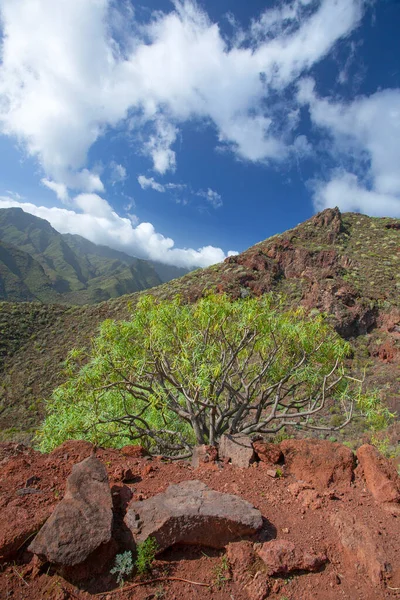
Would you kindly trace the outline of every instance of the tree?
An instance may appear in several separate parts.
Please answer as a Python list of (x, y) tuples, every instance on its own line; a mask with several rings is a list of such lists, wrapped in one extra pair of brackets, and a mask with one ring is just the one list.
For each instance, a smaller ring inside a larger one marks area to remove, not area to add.
[[(354, 389), (354, 381), (347, 375), (343, 364), (350, 351), (350, 345), (339, 337), (322, 314), (307, 315), (304, 309), (286, 310), (270, 296), (232, 301), (224, 295), (210, 295), (191, 305), (178, 298), (171, 301), (157, 301), (151, 296), (142, 297), (136, 306), (129, 321), (104, 321), (88, 355), (74, 349), (67, 362), (68, 381), (56, 389), (47, 406), (47, 416), (40, 433), (40, 448), (47, 451), (67, 439), (81, 438), (103, 445), (119, 446), (139, 440), (155, 452), (173, 455), (190, 455), (193, 444), (215, 444), (223, 433), (275, 433), (287, 425), (312, 429), (339, 429), (350, 422), (359, 389)], [(340, 403), (343, 420), (337, 427), (324, 427), (315, 420), (330, 402)]]

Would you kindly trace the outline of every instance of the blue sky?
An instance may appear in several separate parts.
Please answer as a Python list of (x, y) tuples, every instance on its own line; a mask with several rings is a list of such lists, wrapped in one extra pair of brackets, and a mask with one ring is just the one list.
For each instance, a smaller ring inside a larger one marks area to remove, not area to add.
[(332, 206), (377, 216), (400, 216), (400, 2), (396, 0), (327, 0), (257, 1), (226, 0), (133, 2), (125, 0), (0, 0), (1, 30), (0, 83), (0, 207), (18, 206), (49, 221), (58, 231), (76, 233), (137, 256), (188, 267), (207, 266), (310, 217), (316, 211)]

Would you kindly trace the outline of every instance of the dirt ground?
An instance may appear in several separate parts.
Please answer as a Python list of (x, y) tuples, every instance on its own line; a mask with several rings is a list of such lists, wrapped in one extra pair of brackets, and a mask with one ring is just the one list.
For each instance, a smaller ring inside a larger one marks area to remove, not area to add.
[[(400, 598), (400, 516), (395, 516), (376, 503), (361, 478), (356, 476), (352, 484), (339, 490), (330, 488), (324, 491), (309, 490), (296, 496), (293, 476), (283, 470), (282, 477), (272, 478), (267, 472), (269, 466), (261, 461), (246, 469), (236, 468), (229, 464), (205, 464), (195, 471), (187, 462), (166, 462), (159, 458), (125, 456), (121, 450), (97, 449), (97, 456), (106, 464), (113, 496), (115, 514), (114, 539), (120, 552), (123, 547), (123, 516), (130, 499), (143, 500), (165, 490), (169, 484), (198, 479), (217, 491), (238, 495), (253, 504), (263, 514), (265, 526), (253, 541), (263, 541), (274, 538), (292, 541), (300, 549), (325, 552), (329, 560), (325, 567), (316, 573), (302, 573), (270, 578), (268, 598), (272, 600), (377, 600)], [(113, 564), (106, 552), (93, 559), (102, 572), (93, 576), (90, 565), (86, 569), (60, 573), (49, 565), (40, 565), (27, 548), (31, 540), (63, 496), (66, 482), (73, 465), (91, 454), (91, 445), (83, 442), (67, 442), (47, 456), (20, 445), (0, 444), (0, 553), (12, 555), (12, 559), (0, 561), (0, 600), (58, 600), (99, 598), (105, 600), (195, 599), (214, 600), (253, 600), (247, 591), (235, 578), (224, 559), (224, 552), (202, 547), (172, 547), (158, 557), (148, 577), (133, 577), (121, 590), (109, 571)], [(351, 515), (355, 534), (342, 534), (334, 523), (341, 519), (341, 515)], [(385, 565), (385, 573), (380, 581), (375, 580), (377, 563)], [(128, 468), (132, 471), (128, 481), (123, 483)], [(191, 581), (166, 580), (167, 576)], [(147, 580), (152, 580), (145, 585), (129, 587)]]

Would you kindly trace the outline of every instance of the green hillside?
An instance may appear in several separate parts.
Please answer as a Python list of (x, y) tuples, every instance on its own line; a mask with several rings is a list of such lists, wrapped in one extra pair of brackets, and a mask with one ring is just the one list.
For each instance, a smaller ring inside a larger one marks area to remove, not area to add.
[(5, 248), (0, 256), (0, 299), (12, 301), (37, 300), (48, 303), (59, 302), (67, 304), (86, 304), (94, 303), (152, 287), (162, 282), (152, 264), (102, 246), (98, 246), (78, 236), (62, 235), (52, 228), (48, 222), (25, 212), (18, 208), (0, 209), (0, 240)]

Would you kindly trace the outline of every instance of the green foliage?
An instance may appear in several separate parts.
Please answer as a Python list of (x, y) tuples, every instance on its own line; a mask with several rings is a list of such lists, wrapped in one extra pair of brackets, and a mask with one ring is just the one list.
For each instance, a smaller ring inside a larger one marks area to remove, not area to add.
[(209, 295), (191, 306), (178, 299), (157, 302), (151, 295), (142, 297), (134, 310), (130, 321), (105, 321), (93, 345), (89, 361), (82, 367), (82, 354), (73, 350), (66, 364), (69, 381), (55, 390), (47, 406), (47, 415), (39, 439), (41, 449), (47, 451), (68, 439), (84, 438), (99, 445), (120, 446), (138, 440), (154, 451), (176, 455), (181, 451), (188, 452), (195, 443), (213, 443), (224, 433), (277, 433), (287, 425), (314, 428), (311, 421), (323, 407), (328, 396), (339, 403), (344, 421), (350, 418), (354, 393), (344, 371), (343, 360), (350, 352), (350, 346), (337, 335), (321, 313), (308, 318), (303, 309), (286, 310), (270, 296), (232, 301), (224, 295)]
[(115, 565), (113, 569), (111, 569), (110, 573), (117, 576), (117, 584), (123, 585), (125, 578), (130, 576), (132, 572), (134, 567), (132, 553), (133, 552), (127, 551), (126, 552), (119, 554), (115, 557)]
[(230, 579), (230, 568), (228, 559), (226, 556), (222, 556), (219, 564), (215, 566), (214, 571), (214, 577), (213, 581), (212, 586), (219, 590), (223, 588)]
[(379, 396), (379, 392), (376, 390), (367, 394), (360, 394), (357, 404), (360, 411), (365, 418), (368, 427), (373, 431), (379, 431), (386, 428), (388, 426), (395, 416), (382, 402)]
[(151, 570), (156, 555), (158, 550), (158, 545), (156, 541), (153, 537), (150, 537), (137, 545), (137, 558), (135, 564), (139, 575), (147, 572)]

